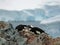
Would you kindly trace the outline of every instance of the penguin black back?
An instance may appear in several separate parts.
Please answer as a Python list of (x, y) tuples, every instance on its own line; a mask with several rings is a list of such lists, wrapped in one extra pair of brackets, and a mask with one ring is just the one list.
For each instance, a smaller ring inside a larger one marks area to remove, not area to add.
[(43, 30), (37, 27), (33, 27), (33, 29), (32, 27), (30, 31), (35, 32), (33, 33), (38, 34), (37, 31), (41, 33), (45, 33)]

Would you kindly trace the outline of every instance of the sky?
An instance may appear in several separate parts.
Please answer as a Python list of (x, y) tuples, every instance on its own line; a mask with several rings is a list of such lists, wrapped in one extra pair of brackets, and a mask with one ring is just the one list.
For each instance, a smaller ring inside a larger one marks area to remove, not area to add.
[(40, 8), (44, 7), (42, 6), (48, 3), (53, 2), (53, 3), (50, 4), (54, 5), (54, 1), (55, 2), (60, 2), (59, 0), (0, 0), (0, 9), (11, 10), (16, 10), (29, 9)]

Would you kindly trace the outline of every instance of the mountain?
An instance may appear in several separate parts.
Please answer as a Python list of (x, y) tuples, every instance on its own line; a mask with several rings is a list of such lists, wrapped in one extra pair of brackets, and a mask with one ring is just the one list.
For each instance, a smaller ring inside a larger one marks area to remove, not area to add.
[(60, 37), (60, 14), (59, 16), (55, 16), (45, 20), (44, 20), (39, 23), (43, 26), (40, 28), (45, 29), (45, 31), (54, 37)]
[(28, 20), (32, 21), (36, 21), (34, 20), (38, 21), (43, 20), (41, 19), (46, 18), (45, 13), (46, 12), (42, 9), (33, 9), (35, 10), (31, 9), (27, 9), (19, 11), (12, 11), (4, 10), (0, 9), (0, 20), (11, 21), (30, 21)]
[(59, 16), (60, 14), (60, 5), (52, 5), (54, 6), (50, 5), (44, 5), (44, 7), (42, 8), (29, 9), (24, 9), (19, 11), (17, 10), (6, 10), (0, 9), (0, 20), (11, 21), (41, 21), (45, 19), (51, 18), (52, 17)]

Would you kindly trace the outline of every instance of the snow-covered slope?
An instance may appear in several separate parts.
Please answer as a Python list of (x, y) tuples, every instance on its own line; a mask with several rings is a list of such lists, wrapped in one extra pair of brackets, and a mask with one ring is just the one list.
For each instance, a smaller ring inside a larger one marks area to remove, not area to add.
[(11, 21), (11, 20), (14, 21), (27, 21), (31, 20), (36, 21), (34, 20), (39, 21), (43, 19), (43, 15), (45, 19), (45, 11), (42, 9), (25, 9), (27, 10), (17, 11), (12, 11), (4, 10), (0, 10), (0, 20)]
[(39, 23), (43, 26), (40, 28), (45, 29), (46, 32), (54, 37), (60, 37), (60, 14), (59, 16), (55, 16), (45, 20), (44, 20)]
[(40, 24), (47, 24), (56, 22), (60, 22), (60, 14), (59, 16), (55, 16), (47, 19), (41, 21)]

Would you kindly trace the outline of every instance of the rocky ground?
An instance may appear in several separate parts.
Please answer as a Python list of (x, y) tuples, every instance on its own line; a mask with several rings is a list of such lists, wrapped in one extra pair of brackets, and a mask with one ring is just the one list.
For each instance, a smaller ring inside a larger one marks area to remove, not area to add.
[[(22, 39), (21, 38), (18, 32), (18, 31), (13, 28), (12, 24), (2, 21), (0, 21), (0, 45), (20, 45), (22, 44), (20, 44)], [(35, 37), (35, 38), (31, 44), (26, 44), (27, 45), (60, 45), (60, 37), (54, 38), (51, 37), (44, 33), (42, 34), (38, 37), (38, 41), (37, 42), (37, 37)], [(23, 45), (25, 45), (25, 42), (24, 44)]]

